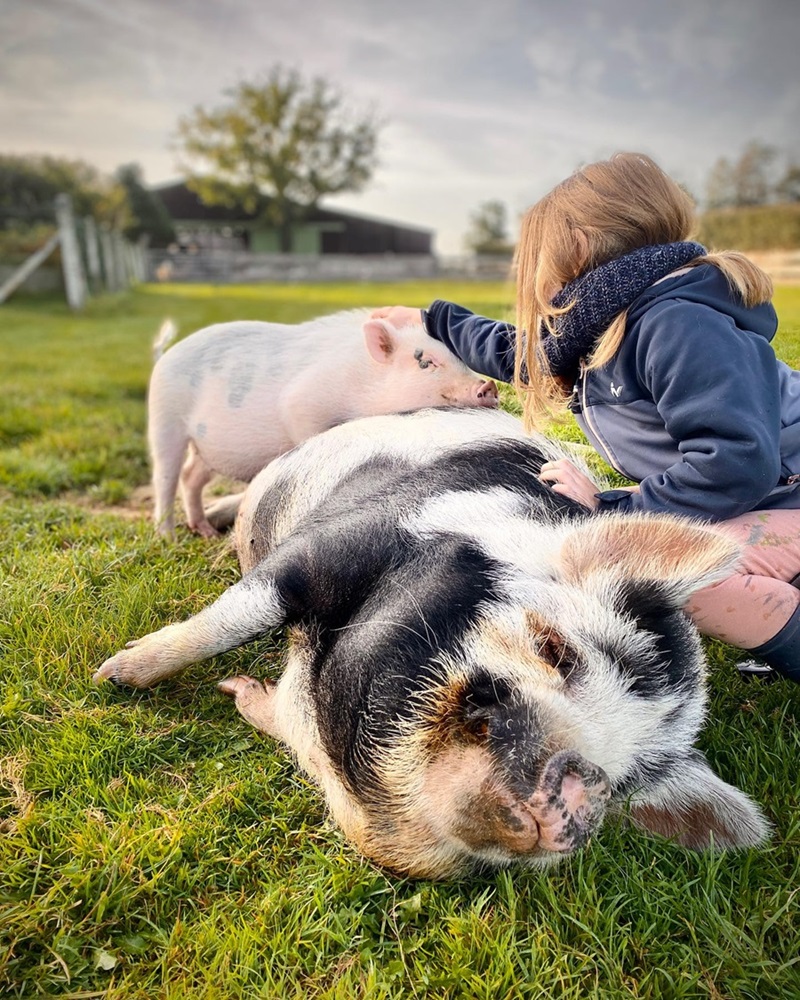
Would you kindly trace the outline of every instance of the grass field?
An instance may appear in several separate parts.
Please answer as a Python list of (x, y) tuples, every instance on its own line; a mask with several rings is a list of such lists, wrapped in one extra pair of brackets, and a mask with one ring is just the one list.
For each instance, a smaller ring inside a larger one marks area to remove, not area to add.
[[(126, 640), (195, 612), (237, 578), (236, 562), (224, 541), (208, 543), (182, 532), (173, 546), (155, 538), (137, 489), (148, 481), (144, 428), (150, 341), (167, 314), (185, 331), (213, 321), (249, 317), (292, 321), (356, 305), (420, 304), (442, 295), (494, 316), (506, 313), (510, 292), (499, 285), (152, 287), (94, 302), (77, 318), (56, 301), (15, 300), (0, 309), (0, 656), (0, 995), (16, 997), (221, 998), (623, 998), (738, 1000), (800, 997), (797, 906), (800, 883), (800, 688), (783, 682), (747, 685), (736, 675), (734, 650), (711, 643), (711, 715), (700, 742), (718, 773), (759, 800), (776, 828), (765, 850), (701, 857), (609, 824), (587, 849), (550, 872), (509, 871), (445, 885), (390, 878), (360, 858), (325, 817), (320, 797), (280, 750), (248, 726), (215, 688), (214, 679), (240, 672), (277, 675), (281, 648), (268, 641), (220, 657), (151, 692), (133, 693), (91, 685), (91, 671)], [(775, 300), (783, 323), (776, 343), (780, 356), (800, 366), (800, 289), (780, 289)]]

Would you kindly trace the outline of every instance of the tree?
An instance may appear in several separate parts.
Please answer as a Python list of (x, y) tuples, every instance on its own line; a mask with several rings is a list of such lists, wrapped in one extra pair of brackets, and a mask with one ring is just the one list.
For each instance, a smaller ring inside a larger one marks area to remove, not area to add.
[(467, 249), (476, 254), (503, 255), (511, 254), (514, 249), (507, 230), (506, 207), (500, 200), (491, 200), (482, 203), (470, 217), (470, 226), (464, 241)]
[(76, 215), (96, 214), (107, 209), (112, 188), (93, 166), (82, 161), (39, 155), (23, 155), (8, 154), (0, 156), (0, 225), (27, 226), (54, 222), (54, 199), (60, 192), (70, 195)]
[(175, 239), (175, 233), (171, 217), (163, 203), (156, 193), (145, 187), (142, 169), (137, 163), (131, 163), (119, 167), (116, 172), (116, 178), (126, 193), (130, 219), (124, 231), (128, 239), (137, 240), (145, 234), (154, 245), (165, 246)]
[(773, 189), (770, 176), (770, 168), (776, 157), (776, 149), (756, 141), (751, 141), (745, 148), (733, 168), (733, 183), (736, 206), (749, 206), (766, 204), (770, 199)]
[(796, 202), (800, 201), (800, 163), (790, 163), (783, 177), (776, 186), (776, 191), (781, 200), (789, 202)]
[(707, 182), (707, 204), (709, 209), (762, 205), (768, 203), (774, 195), (776, 189), (771, 176), (771, 168), (778, 154), (774, 148), (755, 140), (746, 145), (737, 159), (732, 163), (724, 157), (717, 160), (712, 169)]
[[(361, 191), (371, 178), (376, 162), (376, 146), (380, 124), (371, 111), (358, 118), (346, 108), (341, 93), (321, 77), (305, 81), (298, 72), (277, 65), (262, 82), (242, 82), (225, 92), (227, 99), (222, 105), (208, 110), (198, 106), (178, 123), (177, 146), (190, 163), (183, 166), (189, 185), (205, 203), (241, 207), (279, 228), (281, 251), (290, 252), (292, 225), (325, 195)], [(200, 165), (202, 173), (191, 167)]]
[(706, 188), (706, 197), (708, 208), (713, 209), (725, 208), (735, 204), (733, 168), (729, 160), (721, 156), (713, 166), (708, 178)]

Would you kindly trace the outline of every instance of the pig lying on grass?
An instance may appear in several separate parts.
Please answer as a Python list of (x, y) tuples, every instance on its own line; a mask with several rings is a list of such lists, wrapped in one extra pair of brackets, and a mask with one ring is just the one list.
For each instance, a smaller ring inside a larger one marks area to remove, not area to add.
[(447, 347), (429, 337), (420, 325), (395, 330), (384, 320), (369, 320), (369, 309), (335, 314), (295, 326), (251, 321), (224, 323), (199, 330), (161, 356), (152, 371), (148, 402), (148, 436), (152, 460), (156, 528), (168, 537), (174, 533), (174, 502), (179, 480), (188, 527), (206, 537), (218, 534), (203, 512), (202, 491), (215, 472), (248, 482), (267, 462), (317, 433), (357, 417), (448, 405), (496, 407), (498, 395), (495, 383), (476, 377)]
[(272, 463), (253, 480), (245, 496), (235, 531), (243, 579), (197, 616), (144, 637), (108, 660), (94, 676), (142, 688), (273, 629), (290, 626), (285, 672), (277, 683), (238, 676), (220, 683), (249, 723), (289, 745), (301, 765), (320, 785), (334, 818), (365, 855), (394, 871), (433, 878), (453, 876), (476, 864), (549, 863), (587, 843), (609, 808), (626, 810), (635, 824), (692, 848), (750, 846), (766, 838), (768, 826), (752, 800), (717, 777), (693, 744), (705, 713), (704, 664), (697, 632), (680, 610), (692, 592), (729, 574), (738, 552), (723, 535), (670, 517), (594, 515), (540, 483), (536, 475), (554, 446), (523, 435), (519, 421), (501, 412), (442, 410), (364, 419), (331, 430)]

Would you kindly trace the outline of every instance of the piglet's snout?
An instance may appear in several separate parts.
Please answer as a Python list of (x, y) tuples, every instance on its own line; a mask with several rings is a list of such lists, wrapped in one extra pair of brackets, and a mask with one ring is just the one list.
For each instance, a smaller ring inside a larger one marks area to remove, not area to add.
[(539, 784), (529, 803), (539, 828), (539, 848), (555, 852), (566, 853), (582, 848), (602, 822), (611, 793), (609, 779), (603, 770), (574, 751), (567, 750), (557, 753), (547, 761)]
[(492, 380), (487, 380), (477, 384), (475, 391), (475, 397), (479, 406), (490, 407), (497, 407), (499, 402), (499, 396), (496, 384)]

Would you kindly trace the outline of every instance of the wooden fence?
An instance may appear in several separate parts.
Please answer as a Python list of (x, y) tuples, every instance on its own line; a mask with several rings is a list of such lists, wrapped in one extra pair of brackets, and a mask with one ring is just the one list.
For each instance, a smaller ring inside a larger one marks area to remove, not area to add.
[(213, 284), (248, 283), (287, 283), (339, 281), (387, 282), (444, 278), (461, 278), (475, 280), (505, 280), (510, 276), (511, 264), (510, 259), (494, 257), (383, 254), (377, 255), (360, 254), (346, 255), (259, 254), (243, 250), (203, 249), (190, 252), (170, 252), (166, 250), (147, 250), (147, 279), (164, 282), (197, 282)]
[(52, 255), (59, 247), (66, 300), (72, 309), (80, 309), (91, 294), (122, 290), (134, 283), (145, 281), (147, 268), (143, 246), (127, 241), (120, 232), (97, 224), (91, 216), (76, 220), (70, 199), (65, 193), (55, 199), (55, 214), (56, 232), (9, 275), (0, 287), (0, 305), (4, 302), (32, 276)]

